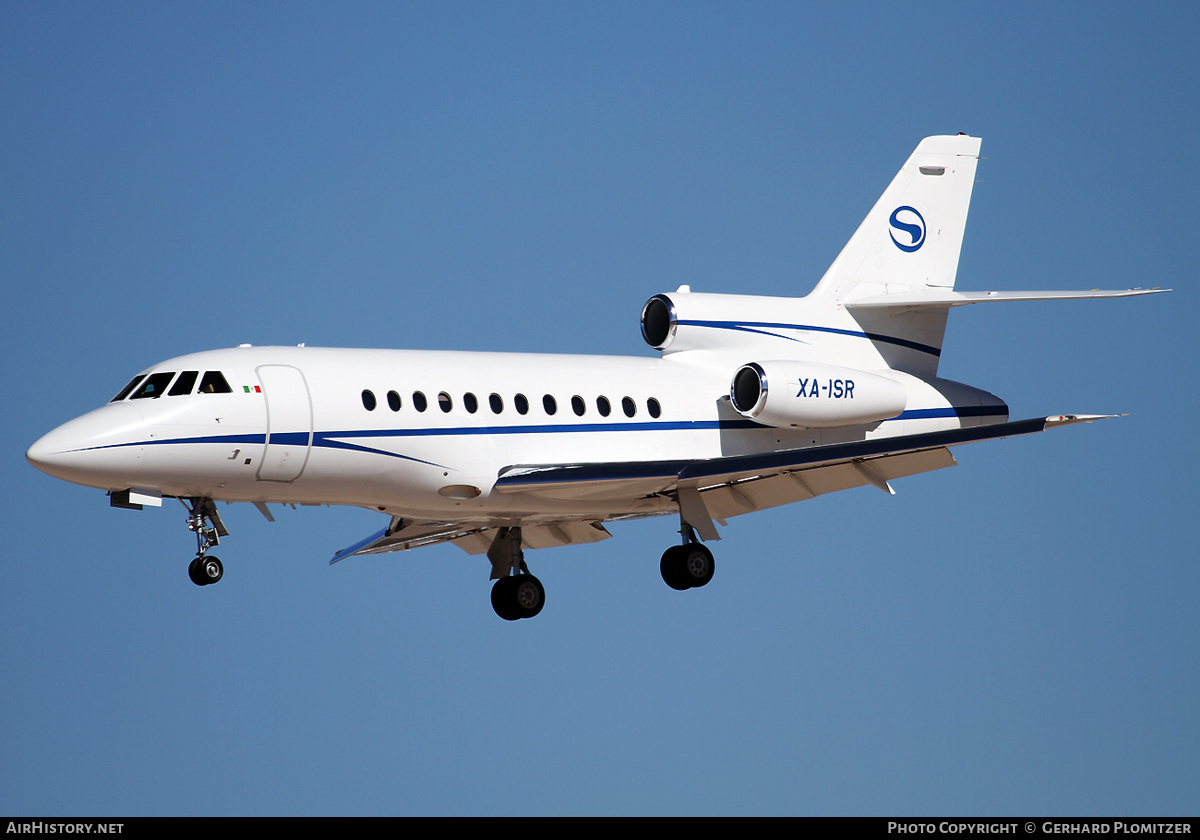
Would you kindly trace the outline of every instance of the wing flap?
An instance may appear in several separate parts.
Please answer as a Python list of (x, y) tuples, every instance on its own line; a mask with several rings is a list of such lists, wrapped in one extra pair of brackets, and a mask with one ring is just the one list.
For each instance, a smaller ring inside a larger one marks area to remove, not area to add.
[(704, 489), (702, 495), (712, 518), (720, 519), (809, 499), (821, 495), (874, 483), (859, 465), (866, 465), (884, 482), (907, 476), (954, 466), (957, 462), (945, 447), (876, 458), (861, 462), (847, 462), (800, 470), (788, 471)]
[(611, 534), (599, 522), (571, 521), (556, 524), (522, 527), (522, 537), (525, 545), (533, 549), (596, 542), (609, 538)]

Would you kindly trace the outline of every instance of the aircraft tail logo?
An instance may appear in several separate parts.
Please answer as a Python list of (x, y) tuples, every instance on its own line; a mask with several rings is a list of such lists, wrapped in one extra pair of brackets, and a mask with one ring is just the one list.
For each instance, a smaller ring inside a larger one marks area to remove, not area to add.
[[(896, 247), (905, 252), (911, 253), (919, 250), (926, 240), (926, 226), (924, 218), (916, 209), (910, 206), (899, 206), (891, 214), (889, 220), (891, 238)], [(901, 238), (896, 238), (899, 232)]]

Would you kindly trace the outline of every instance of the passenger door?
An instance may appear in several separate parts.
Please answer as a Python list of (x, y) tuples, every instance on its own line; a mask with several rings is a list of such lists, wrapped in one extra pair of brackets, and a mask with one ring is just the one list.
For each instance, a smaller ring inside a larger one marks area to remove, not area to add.
[(256, 369), (262, 385), (267, 407), (267, 430), (266, 443), (257, 478), (263, 481), (290, 482), (299, 477), (305, 468), (311, 443), (313, 426), (311, 401), (306, 381), (300, 369), (287, 365), (263, 365)]

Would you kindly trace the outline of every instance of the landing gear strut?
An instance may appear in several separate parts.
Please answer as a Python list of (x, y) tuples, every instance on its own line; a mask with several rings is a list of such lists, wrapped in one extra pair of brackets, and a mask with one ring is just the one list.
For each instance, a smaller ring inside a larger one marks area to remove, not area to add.
[(228, 532), (221, 521), (213, 500), (208, 498), (190, 498), (189, 502), (188, 528), (196, 534), (197, 542), (197, 555), (188, 566), (188, 575), (194, 584), (201, 586), (217, 583), (223, 576), (223, 566), (218, 558), (206, 553), (209, 548), (218, 544), (220, 536), (227, 536)]
[(682, 544), (668, 548), (663, 554), (660, 563), (660, 571), (665, 582), (672, 588), (680, 591), (704, 586), (711, 580), (715, 571), (715, 563), (712, 553), (697, 538), (691, 526), (685, 523), (681, 527)]
[(492, 606), (499, 617), (511, 621), (535, 616), (541, 611), (545, 601), (545, 591), (540, 581), (528, 571), (521, 546), (521, 527), (501, 527), (487, 553), (493, 567), (492, 576), (496, 581), (491, 592)]

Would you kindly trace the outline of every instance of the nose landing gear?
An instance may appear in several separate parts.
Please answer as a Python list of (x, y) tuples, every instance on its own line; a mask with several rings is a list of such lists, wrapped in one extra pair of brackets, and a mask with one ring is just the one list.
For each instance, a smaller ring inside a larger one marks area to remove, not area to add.
[(228, 532), (222, 523), (213, 500), (208, 498), (192, 498), (188, 500), (189, 507), (188, 528), (196, 534), (197, 542), (197, 556), (189, 563), (188, 574), (192, 582), (200, 587), (218, 582), (223, 576), (223, 566), (218, 557), (206, 554), (209, 548), (218, 544), (220, 536), (227, 536)]

